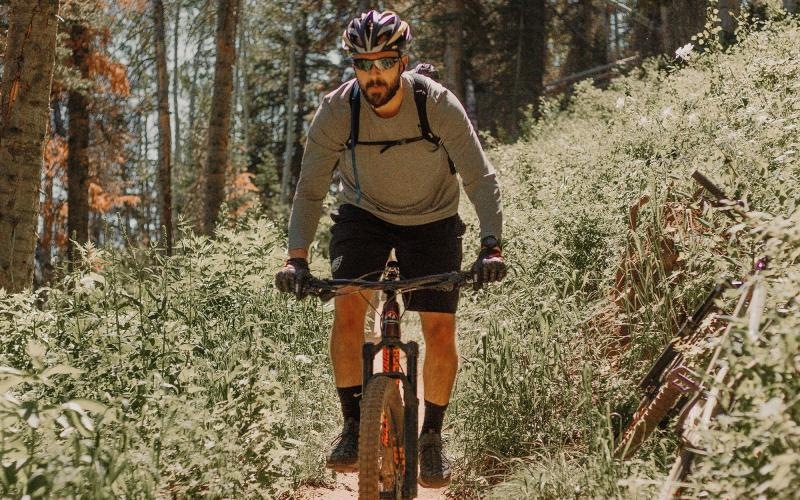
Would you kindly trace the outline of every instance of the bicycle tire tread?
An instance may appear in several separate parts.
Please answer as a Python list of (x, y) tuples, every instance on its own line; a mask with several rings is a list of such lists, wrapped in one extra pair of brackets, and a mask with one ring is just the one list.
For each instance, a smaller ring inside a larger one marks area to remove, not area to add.
[(378, 485), (380, 472), (377, 466), (379, 457), (382, 453), (382, 446), (380, 441), (381, 427), (381, 415), (385, 407), (389, 411), (397, 436), (399, 443), (403, 444), (403, 409), (398, 388), (395, 380), (388, 377), (376, 376), (369, 382), (361, 403), (361, 415), (359, 433), (359, 498), (363, 500), (376, 500), (381, 496)]

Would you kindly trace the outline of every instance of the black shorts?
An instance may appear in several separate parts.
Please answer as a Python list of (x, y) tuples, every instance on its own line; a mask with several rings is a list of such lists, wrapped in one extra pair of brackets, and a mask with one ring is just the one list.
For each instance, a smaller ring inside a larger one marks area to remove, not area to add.
[[(331, 229), (332, 236), (330, 244), (331, 274), (336, 279), (355, 279), (367, 276), (368, 279), (377, 279), (384, 268), (391, 250), (394, 248), (402, 279), (460, 270), (462, 259), (462, 237), (465, 231), (465, 225), (457, 215), (426, 224), (411, 226), (402, 226), (389, 223), (362, 209), (350, 204), (344, 204), (330, 216), (335, 223)], [(449, 292), (423, 290), (404, 294), (403, 299), (407, 310), (430, 312), (456, 313), (459, 293), (457, 289)]]

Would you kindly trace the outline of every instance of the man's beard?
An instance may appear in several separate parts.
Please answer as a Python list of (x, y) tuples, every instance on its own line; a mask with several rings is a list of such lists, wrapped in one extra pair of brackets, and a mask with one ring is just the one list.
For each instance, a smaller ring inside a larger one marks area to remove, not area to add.
[[(366, 100), (374, 108), (378, 108), (388, 103), (397, 93), (400, 88), (401, 82), (400, 72), (399, 71), (397, 77), (391, 84), (387, 84), (384, 80), (371, 80), (366, 84), (366, 88), (362, 90)], [(387, 88), (387, 92), (378, 95), (370, 94), (369, 90), (373, 88), (379, 88), (381, 87)]]

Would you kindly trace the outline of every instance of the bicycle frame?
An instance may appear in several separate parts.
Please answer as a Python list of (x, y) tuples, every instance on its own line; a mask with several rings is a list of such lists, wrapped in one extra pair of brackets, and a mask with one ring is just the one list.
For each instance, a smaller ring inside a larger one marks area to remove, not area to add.
[[(373, 377), (382, 376), (396, 379), (402, 386), (404, 409), (404, 444), (405, 456), (399, 458), (404, 462), (403, 498), (416, 498), (417, 490), (417, 428), (418, 424), (417, 367), (419, 348), (415, 341), (403, 342), (401, 338), (399, 305), (397, 301), (397, 292), (390, 290), (385, 292), (386, 298), (381, 314), (381, 340), (376, 344), (366, 342), (363, 346), (363, 384), (365, 388)], [(395, 280), (399, 278), (399, 267), (396, 261), (390, 261), (386, 267), (384, 279)], [(382, 352), (382, 372), (374, 373), (373, 364), (375, 356), (378, 352)], [(401, 372), (400, 351), (405, 352), (407, 363), (406, 373)]]

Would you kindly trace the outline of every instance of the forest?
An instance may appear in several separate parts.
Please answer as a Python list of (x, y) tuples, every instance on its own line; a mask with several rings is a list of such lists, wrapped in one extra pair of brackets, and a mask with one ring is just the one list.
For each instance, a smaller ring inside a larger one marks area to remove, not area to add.
[[(342, 485), (324, 466), (324, 455), (340, 419), (327, 352), (332, 306), (309, 299), (302, 302), (274, 290), (273, 277), (286, 258), (286, 227), (311, 121), (323, 96), (355, 76), (339, 40), (348, 20), (367, 9), (392, 9), (412, 26), (411, 65), (433, 63), (443, 85), (458, 97), (498, 173), (502, 192), (509, 277), (499, 286), (462, 294), (459, 321), (460, 370), (445, 426), (454, 458), (454, 482), (439, 495), (454, 498), (656, 498), (682, 446), (669, 425), (660, 425), (630, 460), (613, 452), (640, 401), (637, 383), (714, 283), (726, 276), (742, 277), (743, 286), (717, 297), (718, 318), (704, 323), (705, 338), (684, 355), (707, 368), (703, 381), (725, 400), (724, 412), (698, 431), (704, 444), (678, 494), (688, 498), (791, 498), (800, 486), (800, 353), (797, 340), (800, 299), (800, 25), (797, 0), (471, 0), (356, 2), (333, 0), (11, 0), (0, 5), (0, 104), (0, 495), (11, 498), (116, 497), (315, 498)], [(727, 205), (707, 200), (690, 175), (701, 170), (733, 197)], [(309, 259), (315, 276), (329, 276), (325, 219)], [(464, 200), (465, 262), (477, 251), (478, 220)], [(746, 294), (761, 306), (736, 315), (736, 303)], [(771, 264), (757, 275), (748, 271), (762, 254)], [(324, 207), (335, 207), (337, 186), (333, 183)]]

